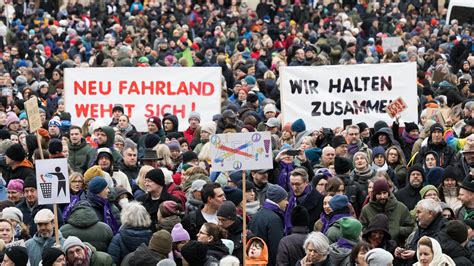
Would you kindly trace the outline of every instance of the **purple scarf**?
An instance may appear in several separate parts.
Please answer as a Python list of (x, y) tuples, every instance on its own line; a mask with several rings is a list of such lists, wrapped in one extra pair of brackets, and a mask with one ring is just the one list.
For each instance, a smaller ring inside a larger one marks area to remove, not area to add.
[(408, 133), (404, 130), (403, 129), (402, 136), (402, 137), (405, 143), (410, 144), (416, 143), (415, 142), (419, 139), (413, 137)]
[(262, 208), (270, 210), (277, 214), (282, 220), (285, 227), (286, 229), (285, 217), (285, 213), (281, 210), (279, 206), (273, 203), (268, 201), (269, 200), (265, 200), (262, 206)]
[(340, 238), (337, 242), (337, 246), (340, 247), (344, 248), (351, 249), (354, 247), (354, 244), (353, 244), (347, 240), (343, 238)]
[(295, 163), (287, 164), (280, 161), (279, 163), (280, 165), (280, 170), (281, 168), (278, 178), (278, 184), (288, 192), (290, 188), (289, 181), (289, 177), (291, 172), (295, 169)]
[(71, 200), (64, 210), (63, 215), (63, 221), (65, 221), (66, 222), (72, 212), (72, 211), (75, 206), (81, 199), (81, 197), (84, 191), (82, 190), (80, 190), (77, 194), (73, 195), (72, 193), (71, 196)]
[(320, 217), (322, 224), (323, 225), (321, 231), (322, 233), (326, 234), (327, 231), (332, 224), (338, 220), (345, 217), (351, 217), (350, 213), (343, 213), (334, 215), (330, 217), (329, 217), (323, 212)]
[[(292, 224), (291, 223), (291, 213), (293, 209), (293, 208), (297, 206), (297, 198), (294, 194), (293, 191), (291, 191), (288, 205), (285, 212), (285, 234), (287, 234), (287, 235), (291, 233)], [(301, 202), (301, 204), (303, 203), (309, 193), (311, 193), (313, 187), (309, 184), (308, 184), (300, 197), (301, 198), (303, 198), (303, 202)]]
[(108, 200), (98, 196), (97, 195), (92, 193), (88, 193), (88, 198), (89, 196), (91, 200), (96, 202), (103, 206), (103, 212), (104, 220), (103, 222), (110, 226), (112, 230), (114, 235), (118, 232), (119, 228), (119, 226), (116, 221), (112, 212), (112, 208)]
[(348, 144), (348, 150), (349, 154), (353, 155), (361, 149), (363, 145), (361, 144), (364, 142), (360, 141), (356, 144)]

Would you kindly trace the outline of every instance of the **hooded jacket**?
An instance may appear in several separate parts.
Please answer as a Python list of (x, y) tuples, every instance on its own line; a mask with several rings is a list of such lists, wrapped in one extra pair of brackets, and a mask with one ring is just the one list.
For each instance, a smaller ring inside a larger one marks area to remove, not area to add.
[(218, 241), (214, 241), (207, 243), (208, 249), (207, 255), (210, 256), (211, 256), (219, 260), (228, 255), (229, 255), (229, 250), (225, 244), (220, 240), (216, 240)]
[[(381, 146), (386, 150), (391, 146), (395, 145), (401, 148), (400, 143), (394, 139), (393, 133), (391, 129), (387, 127), (382, 127), (372, 136), (370, 144), (371, 144), (370, 147), (375, 148), (373, 147)], [(384, 145), (380, 145), (378, 139), (378, 138), (380, 134), (386, 134), (388, 137), (388, 144)]]
[(133, 252), (128, 254), (123, 260), (121, 265), (140, 266), (153, 266), (157, 265), (158, 262), (166, 258), (167, 258), (167, 254), (161, 254), (148, 248), (147, 244), (143, 243)]
[[(345, 247), (338, 246), (338, 242), (334, 242), (336, 243), (331, 244), (329, 250), (329, 257), (331, 265), (348, 266), (350, 265), (350, 255), (352, 251), (353, 250)], [(350, 240), (344, 238), (344, 241), (345, 240), (354, 247), (357, 243), (354, 242)]]
[[(394, 194), (398, 201), (399, 201), (405, 205), (409, 210), (413, 210), (418, 202), (419, 201), (421, 200), (421, 196), (419, 192), (423, 186), (418, 187), (420, 188), (414, 188), (410, 183), (408, 179), (405, 187), (399, 190)], [(424, 176), (423, 179), (425, 179)]]
[[(38, 266), (42, 256), (42, 254), (45, 248), (52, 247), (55, 245), (55, 239), (56, 237), (54, 235), (45, 239), (37, 234), (35, 234), (32, 238), (27, 241), (26, 241), (25, 245), (27, 249), (28, 253), (29, 261), (31, 266)], [(65, 238), (64, 240), (60, 231), (59, 234), (59, 239), (61, 246), (64, 244)]]
[[(397, 200), (393, 194), (390, 194), (387, 202), (384, 206), (377, 201), (370, 201), (367, 205), (363, 207), (359, 220), (365, 228), (374, 222), (374, 218), (377, 214), (381, 213), (385, 214), (388, 218), (388, 228), (383, 227), (387, 229), (391, 236), (391, 238), (401, 244), (403, 244), (405, 239), (409, 236), (413, 229), (414, 223), (407, 207), (402, 203)], [(374, 224), (380, 227), (380, 224)]]
[[(254, 237), (247, 241), (245, 256), (246, 256), (246, 265), (251, 266), (267, 265), (269, 261), (268, 247), (267, 246), (266, 242), (262, 239), (258, 237)], [(253, 241), (257, 240), (256, 239), (260, 240), (263, 244), (263, 247), (260, 256), (257, 258), (250, 258), (248, 255), (250, 247)]]
[(152, 231), (147, 228), (135, 228), (127, 226), (120, 227), (119, 233), (114, 236), (108, 248), (108, 252), (107, 253), (111, 255), (113, 260), (115, 264), (120, 264), (124, 257), (130, 253), (134, 251), (142, 244), (148, 244), (150, 240), (152, 235)]
[(28, 176), (36, 177), (36, 175), (33, 164), (25, 158), (23, 161), (18, 164), (15, 168), (8, 167), (3, 173), (4, 178), (7, 183), (11, 180), (16, 179), (20, 179), (24, 181)]
[(474, 261), (474, 256), (471, 251), (453, 239), (447, 234), (443, 231), (438, 234), (439, 243), (443, 243), (443, 253), (447, 255), (452, 258), (456, 265), (471, 265)]
[(164, 129), (164, 122), (165, 120), (169, 120), (173, 123), (173, 127), (171, 131), (165, 131), (165, 134), (168, 135), (170, 133), (174, 132), (178, 132), (179, 125), (179, 121), (177, 117), (177, 116), (169, 114), (165, 116), (164, 117), (162, 120), (162, 124)]
[(375, 215), (375, 216), (370, 222), (366, 229), (364, 231), (362, 237), (365, 241), (369, 243), (369, 238), (371, 233), (375, 231), (383, 231), (384, 233), (384, 237), (379, 247), (377, 248), (382, 248), (388, 251), (393, 254), (395, 249), (397, 245), (396, 241), (393, 240), (389, 231), (389, 227), (388, 220), (386, 216), (379, 214), (381, 215)]
[(115, 135), (115, 133), (112, 127), (108, 126), (105, 126), (101, 128), (105, 133), (107, 136), (107, 141), (103, 144), (98, 146), (97, 149), (91, 149), (88, 153), (86, 159), (85, 167), (84, 172), (88, 169), (88, 167), (92, 166), (93, 164), (97, 159), (97, 150), (100, 148), (109, 148), (112, 152), (113, 159), (114, 163), (118, 163), (122, 157), (118, 151), (114, 149)]
[(98, 251), (107, 252), (107, 249), (113, 237), (113, 232), (107, 224), (100, 222), (96, 214), (93, 209), (85, 206), (76, 206), (73, 210), (66, 224), (59, 229), (65, 238), (72, 236), (77, 236), (81, 241), (89, 243), (97, 249)]
[(305, 226), (296, 226), (292, 228), (292, 233), (289, 235), (284, 237), (280, 242), (278, 248), (277, 261), (277, 265), (295, 265), (299, 260), (305, 256), (305, 251), (303, 245), (309, 232), (308, 228)]
[(88, 142), (83, 138), (82, 138), (80, 143), (78, 145), (74, 145), (70, 143), (68, 146), (69, 151), (68, 162), (72, 169), (74, 171), (82, 173), (84, 168), (84, 165), (86, 161), (87, 155), (90, 151), (92, 149)]
[(450, 147), (447, 144), (444, 139), (439, 143), (435, 145), (432, 141), (431, 136), (431, 134), (428, 139), (428, 143), (427, 145), (422, 147), (419, 152), (416, 158), (416, 162), (421, 163), (423, 163), (427, 153), (433, 151), (437, 153), (439, 157), (439, 166), (443, 168), (444, 168), (449, 165), (455, 165), (456, 163), (456, 154), (454, 150)]

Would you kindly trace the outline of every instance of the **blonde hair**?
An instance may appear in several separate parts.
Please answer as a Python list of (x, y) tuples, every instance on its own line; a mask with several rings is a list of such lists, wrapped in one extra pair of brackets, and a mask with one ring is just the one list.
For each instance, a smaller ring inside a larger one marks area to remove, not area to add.
[(158, 144), (152, 149), (156, 151), (157, 155), (158, 158), (162, 158), (161, 163), (162, 161), (162, 165), (166, 167), (174, 165), (173, 164), (173, 162), (171, 158), (171, 152), (168, 146), (164, 144)]
[(140, 189), (145, 190), (145, 186), (144, 183), (146, 174), (150, 171), (154, 169), (154, 167), (147, 165), (145, 165), (140, 168), (137, 179), (137, 184)]
[(210, 154), (211, 154), (210, 150), (210, 146), (211, 146), (210, 142), (207, 142), (207, 143), (203, 145), (200, 152), (199, 151), (198, 160), (201, 161), (211, 161), (211, 159)]

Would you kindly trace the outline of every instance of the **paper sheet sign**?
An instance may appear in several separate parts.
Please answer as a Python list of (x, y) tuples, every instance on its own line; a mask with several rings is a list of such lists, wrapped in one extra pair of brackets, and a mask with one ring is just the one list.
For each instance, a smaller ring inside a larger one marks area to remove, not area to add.
[(270, 132), (255, 132), (251, 133), (221, 134), (211, 136), (210, 139), (211, 146), (210, 150), (212, 162), (212, 171), (225, 171), (244, 170), (267, 169), (273, 168), (273, 163), (271, 141), (271, 137)]
[(35, 161), (36, 167), (36, 178), (38, 193), (38, 201), (39, 205), (69, 203), (70, 199), (69, 180), (67, 159), (62, 158), (60, 159), (55, 159), (39, 160)]
[(36, 98), (31, 98), (33, 99), (28, 100), (24, 103), (27, 114), (30, 132), (34, 132), (42, 126), (40, 115), (39, 113), (38, 102)]
[(386, 109), (387, 113), (392, 119), (398, 114), (399, 114), (408, 108), (407, 104), (405, 103), (401, 97), (398, 98), (388, 105), (387, 105)]

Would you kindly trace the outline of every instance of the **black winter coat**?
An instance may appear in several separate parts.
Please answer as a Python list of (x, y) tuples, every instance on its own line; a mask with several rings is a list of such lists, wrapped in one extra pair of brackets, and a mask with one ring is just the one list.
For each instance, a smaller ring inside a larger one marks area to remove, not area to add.
[(394, 193), (398, 201), (406, 205), (409, 210), (413, 210), (418, 202), (419, 201), (421, 200), (421, 196), (419, 192), (420, 191), (422, 187), (416, 189), (411, 186), (409, 182), (408, 182), (406, 186)]
[(442, 246), (443, 253), (447, 255), (452, 258), (456, 265), (462, 266), (467, 265), (465, 266), (472, 265), (474, 261), (474, 256), (469, 250), (453, 239), (443, 231), (438, 234), (440, 243)]

